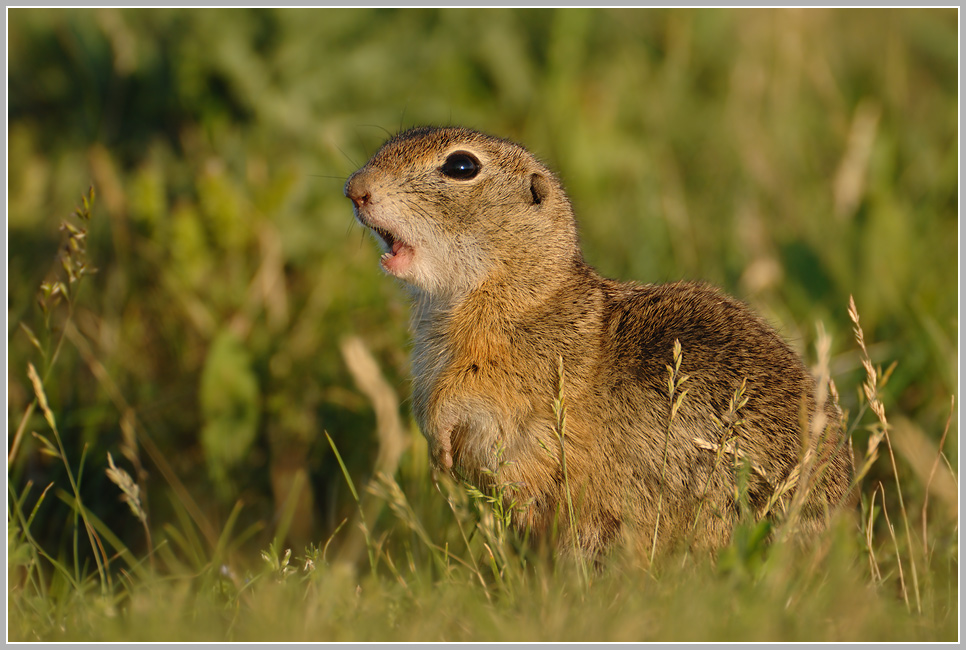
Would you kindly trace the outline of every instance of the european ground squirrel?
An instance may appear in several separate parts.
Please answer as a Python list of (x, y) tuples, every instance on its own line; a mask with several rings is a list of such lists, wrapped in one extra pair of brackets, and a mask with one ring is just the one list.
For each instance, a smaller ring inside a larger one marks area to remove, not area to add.
[[(575, 538), (589, 556), (623, 543), (646, 554), (680, 545), (711, 549), (728, 543), (739, 514), (737, 468), (746, 467), (748, 504), (759, 514), (780, 512), (792, 503), (799, 484), (810, 483), (799, 514), (804, 529), (823, 529), (830, 512), (846, 498), (852, 472), (851, 455), (834, 403), (816, 407), (816, 383), (799, 358), (771, 327), (742, 303), (703, 283), (640, 284), (604, 279), (583, 260), (572, 207), (558, 178), (522, 146), (467, 129), (420, 127), (393, 136), (344, 186), (359, 222), (373, 231), (384, 249), (382, 268), (411, 286), (413, 297), (412, 406), (437, 470), (454, 473), (484, 488), (499, 484), (516, 502), (513, 524), (538, 536), (557, 524), (562, 545)], [(561, 450), (565, 455), (576, 537), (567, 513)], [(555, 404), (561, 396), (567, 409), (562, 433)], [(675, 370), (675, 343), (680, 345), (680, 366)]]

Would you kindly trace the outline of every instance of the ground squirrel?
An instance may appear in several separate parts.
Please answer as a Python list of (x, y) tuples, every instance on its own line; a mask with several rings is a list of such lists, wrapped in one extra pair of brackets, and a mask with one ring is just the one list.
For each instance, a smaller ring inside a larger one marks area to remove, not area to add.
[[(412, 406), (437, 470), (454, 473), (484, 488), (498, 486), (519, 505), (513, 510), (513, 525), (536, 536), (558, 526), (562, 546), (576, 539), (583, 552), (593, 556), (619, 543), (650, 554), (676, 545), (712, 549), (727, 543), (739, 515), (737, 466), (746, 467), (748, 501), (758, 514), (786, 509), (796, 494), (796, 482), (813, 484), (799, 511), (805, 529), (824, 528), (829, 512), (845, 499), (853, 467), (836, 406), (816, 407), (816, 383), (799, 358), (767, 324), (742, 303), (705, 284), (685, 282), (643, 285), (603, 279), (583, 259), (572, 207), (557, 177), (522, 146), (468, 129), (420, 127), (397, 134), (347, 180), (344, 191), (359, 222), (373, 231), (383, 246), (382, 268), (413, 288)], [(574, 515), (567, 515), (557, 398), (566, 406), (563, 451)], [(683, 358), (676, 377), (688, 376), (672, 398), (668, 379), (677, 340)], [(686, 388), (687, 392), (672, 418), (671, 403)]]

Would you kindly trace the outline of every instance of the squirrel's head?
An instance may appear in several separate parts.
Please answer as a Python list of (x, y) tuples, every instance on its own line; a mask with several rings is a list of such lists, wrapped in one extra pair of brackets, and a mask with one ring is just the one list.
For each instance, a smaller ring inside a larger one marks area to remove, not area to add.
[(453, 297), (470, 291), (486, 281), (498, 283), (540, 283), (580, 256), (576, 226), (569, 200), (556, 176), (521, 145), (463, 128), (419, 127), (402, 132), (387, 141), (365, 166), (354, 173), (345, 184), (344, 193), (353, 203), (357, 220), (371, 230), (386, 250), (380, 261), (385, 271), (432, 295)]

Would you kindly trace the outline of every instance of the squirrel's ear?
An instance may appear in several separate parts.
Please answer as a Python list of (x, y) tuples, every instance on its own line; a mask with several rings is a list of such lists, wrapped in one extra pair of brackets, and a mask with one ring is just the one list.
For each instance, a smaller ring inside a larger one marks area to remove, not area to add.
[(551, 194), (551, 185), (545, 176), (535, 173), (530, 176), (530, 190), (532, 197), (532, 202), (535, 206), (541, 203)]

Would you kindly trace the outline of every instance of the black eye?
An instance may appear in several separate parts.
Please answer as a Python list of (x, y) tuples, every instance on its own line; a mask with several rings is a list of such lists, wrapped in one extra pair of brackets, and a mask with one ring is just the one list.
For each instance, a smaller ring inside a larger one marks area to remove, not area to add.
[(446, 176), (459, 180), (468, 180), (474, 178), (478, 173), (480, 169), (480, 163), (472, 154), (462, 151), (458, 151), (449, 155), (444, 163), (439, 170)]

